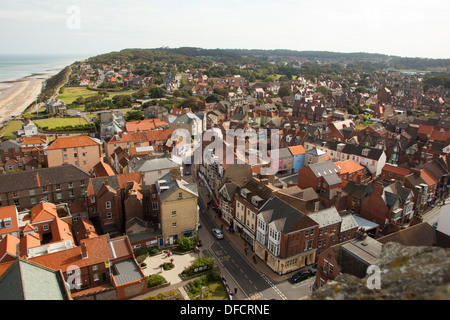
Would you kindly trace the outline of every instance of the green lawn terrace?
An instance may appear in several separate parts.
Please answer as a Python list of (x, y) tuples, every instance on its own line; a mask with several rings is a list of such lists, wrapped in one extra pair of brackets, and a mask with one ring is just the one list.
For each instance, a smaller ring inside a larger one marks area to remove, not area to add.
[[(78, 97), (86, 98), (98, 95), (102, 91), (91, 90), (85, 87), (71, 87), (67, 86), (63, 88), (62, 92), (55, 99), (63, 101), (67, 105), (69, 105), (76, 101)], [(106, 99), (111, 100), (114, 96), (121, 95), (130, 95), (136, 92), (138, 90), (125, 90), (123, 91), (116, 91), (112, 92), (108, 91), (107, 94), (109, 95)]]

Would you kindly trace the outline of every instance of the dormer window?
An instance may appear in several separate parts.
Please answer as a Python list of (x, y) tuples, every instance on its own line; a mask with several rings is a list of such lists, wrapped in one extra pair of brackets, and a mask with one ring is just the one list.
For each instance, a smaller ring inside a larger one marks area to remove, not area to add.
[(248, 189), (244, 188), (241, 190), (241, 196), (245, 198), (249, 195), (247, 194), (250, 194), (250, 191)]

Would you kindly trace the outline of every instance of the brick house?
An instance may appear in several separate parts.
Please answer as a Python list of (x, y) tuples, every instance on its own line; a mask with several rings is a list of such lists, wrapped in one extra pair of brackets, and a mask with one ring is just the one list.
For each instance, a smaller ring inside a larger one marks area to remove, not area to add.
[(283, 274), (296, 270), (304, 266), (315, 262), (317, 251), (317, 236), (319, 225), (315, 221), (280, 199), (275, 196), (268, 201), (264, 205), (258, 212), (257, 217), (257, 230), (254, 245), (255, 254), (261, 259), (276, 273)]
[(234, 218), (231, 226), (234, 230), (239, 231), (242, 238), (252, 245), (254, 242), (256, 232), (257, 214), (259, 210), (264, 204), (265, 202), (269, 200), (278, 189), (269, 182), (268, 179), (260, 179), (253, 178), (241, 187), (238, 187), (234, 196)]
[(322, 192), (341, 187), (342, 181), (339, 175), (339, 170), (331, 160), (328, 161), (316, 163), (308, 165), (299, 170), (298, 177), (298, 185), (301, 189), (305, 189), (310, 187), (314, 189), (316, 192), (320, 191)]
[(139, 266), (134, 259), (132, 248), (127, 237), (125, 236), (112, 239), (107, 234), (100, 236), (82, 240), (80, 246), (31, 258), (29, 260), (40, 265), (47, 267), (53, 270), (59, 270), (63, 273), (65, 281), (71, 286), (71, 293), (73, 297), (80, 294), (84, 290), (96, 287), (105, 286), (115, 290), (115, 299), (123, 299), (147, 292), (146, 278)]
[(90, 175), (85, 171), (73, 165), (63, 165), (54, 167), (37, 169), (35, 170), (21, 172), (14, 174), (14, 180), (7, 175), (0, 175), (0, 206), (14, 205), (20, 210), (32, 208), (42, 200), (54, 203), (59, 203), (63, 202), (70, 203), (84, 198), (84, 193), (86, 189)]
[(379, 225), (381, 230), (389, 223), (393, 223), (400, 226), (409, 221), (412, 217), (414, 213), (414, 195), (412, 191), (400, 181), (396, 181), (396, 182), (384, 185), (380, 183), (375, 183), (373, 193), (362, 199), (361, 204), (360, 217), (376, 223)]
[(125, 222), (123, 201), (125, 197), (125, 191), (128, 182), (142, 183), (142, 175), (140, 172), (103, 177), (89, 179), (85, 199), (88, 209), (89, 219), (96, 221), (100, 224), (101, 228), (104, 233), (109, 233), (112, 235), (116, 235), (121, 234), (124, 230)]

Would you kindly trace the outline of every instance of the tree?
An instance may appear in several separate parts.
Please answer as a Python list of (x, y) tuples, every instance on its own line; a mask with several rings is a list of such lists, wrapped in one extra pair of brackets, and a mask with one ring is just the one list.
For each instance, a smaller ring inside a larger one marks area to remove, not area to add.
[(166, 89), (162, 87), (160, 87), (154, 86), (150, 88), (149, 93), (152, 98), (163, 98), (167, 93)]
[(194, 246), (194, 242), (192, 239), (185, 237), (183, 238), (178, 240), (177, 245), (177, 246), (179, 250), (184, 252), (188, 251), (193, 250)]
[(144, 119), (144, 115), (142, 111), (138, 110), (134, 111), (131, 111), (127, 112), (126, 117), (125, 115), (125, 120), (128, 121), (136, 121)]
[(283, 98), (284, 97), (292, 95), (292, 92), (290, 86), (286, 84), (282, 85), (281, 85), (279, 90), (278, 93), (279, 97)]
[(195, 110), (198, 108), (197, 102), (197, 98), (195, 97), (188, 97), (182, 102), (181, 106), (187, 108), (189, 108)]
[(317, 86), (316, 88), (317, 92), (319, 92), (323, 94), (325, 96), (329, 95), (328, 94), (328, 88), (325, 86)]

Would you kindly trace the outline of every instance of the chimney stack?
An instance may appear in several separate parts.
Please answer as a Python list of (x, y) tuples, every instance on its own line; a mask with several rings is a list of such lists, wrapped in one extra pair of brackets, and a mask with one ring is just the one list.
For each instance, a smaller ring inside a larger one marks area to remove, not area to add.
[(86, 246), (84, 242), (82, 242), (81, 245), (81, 253), (82, 259), (84, 259), (88, 258), (88, 255)]

